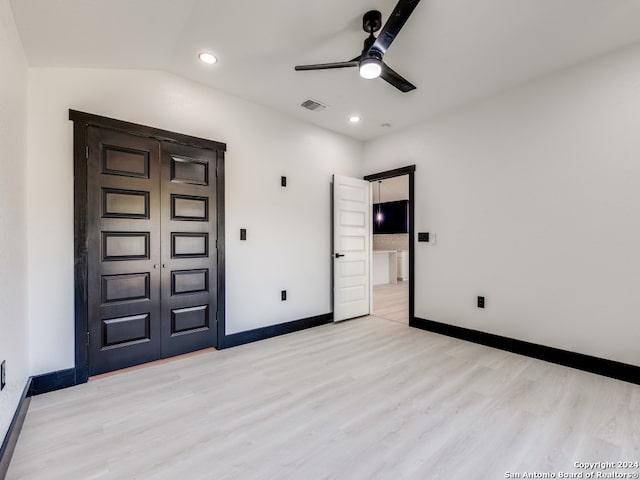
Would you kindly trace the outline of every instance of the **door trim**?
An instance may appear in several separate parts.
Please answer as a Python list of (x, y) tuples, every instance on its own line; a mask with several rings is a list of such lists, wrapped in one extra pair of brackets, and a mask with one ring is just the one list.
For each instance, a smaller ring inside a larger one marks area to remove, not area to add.
[(74, 191), (74, 281), (75, 347), (75, 384), (84, 383), (88, 380), (88, 296), (87, 287), (88, 283), (87, 178), (87, 128), (90, 126), (109, 129), (133, 135), (182, 144), (216, 151), (217, 225), (217, 338), (218, 346), (225, 338), (225, 282), (224, 179), (224, 156), (227, 144), (210, 140), (92, 114), (69, 109), (69, 120), (73, 121)]
[(364, 176), (363, 179), (371, 182), (406, 175), (408, 175), (409, 185), (409, 326), (415, 327), (415, 271), (414, 267), (415, 247), (415, 206), (414, 183), (414, 176), (417, 165), (411, 165), (395, 169), (372, 174)]

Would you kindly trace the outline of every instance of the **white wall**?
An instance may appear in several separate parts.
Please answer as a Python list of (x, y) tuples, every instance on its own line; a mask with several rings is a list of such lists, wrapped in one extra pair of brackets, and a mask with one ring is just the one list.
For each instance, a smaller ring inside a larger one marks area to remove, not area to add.
[(373, 203), (405, 200), (409, 199), (409, 175), (404, 175), (402, 176), (389, 178), (383, 180), (379, 183), (378, 181), (372, 183), (372, 199)]
[(0, 362), (6, 359), (7, 371), (7, 385), (0, 393), (0, 445), (4, 438), (26, 383), (28, 375), (28, 360), (26, 274), (27, 253), (26, 248), (26, 125), (27, 93), (26, 89), (27, 65), (13, 19), (8, 0), (0, 0), (0, 63), (2, 71), (0, 75)]
[[(72, 124), (68, 119), (69, 108), (206, 138), (227, 143), (226, 168), (226, 333), (233, 333), (331, 312), (330, 281), (330, 182), (332, 174), (357, 175), (361, 169), (363, 144), (289, 118), (253, 104), (162, 72), (78, 69), (29, 69), (28, 141), (29, 229), (28, 233), (30, 320), (30, 373), (37, 374), (74, 367), (73, 258), (73, 185)], [(248, 241), (239, 242), (239, 228), (248, 228)], [(280, 175), (288, 176), (288, 188), (280, 188)], [(288, 289), (288, 301), (280, 302), (281, 289)]]
[[(366, 144), (364, 174), (416, 163), (416, 230), (437, 233), (435, 245), (416, 243), (416, 316), (437, 321), (638, 365), (640, 358), (638, 345), (640, 284), (640, 50), (637, 46), (537, 81), (419, 125), (409, 130)], [(486, 310), (474, 307), (477, 294), (486, 296)]]

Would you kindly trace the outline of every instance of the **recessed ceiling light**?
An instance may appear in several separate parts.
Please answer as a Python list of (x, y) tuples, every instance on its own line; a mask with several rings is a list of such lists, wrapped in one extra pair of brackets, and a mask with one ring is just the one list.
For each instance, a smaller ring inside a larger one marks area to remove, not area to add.
[(210, 53), (206, 52), (200, 52), (198, 56), (200, 60), (204, 63), (209, 64), (213, 64), (217, 63), (217, 57)]
[(361, 117), (357, 115), (353, 115), (349, 117), (349, 122), (352, 123), (358, 123), (361, 121)]

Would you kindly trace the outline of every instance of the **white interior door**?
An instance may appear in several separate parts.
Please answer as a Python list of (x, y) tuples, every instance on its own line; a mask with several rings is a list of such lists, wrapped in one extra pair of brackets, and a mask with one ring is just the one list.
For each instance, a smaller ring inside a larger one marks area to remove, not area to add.
[(370, 228), (371, 204), (370, 183), (359, 179), (334, 175), (333, 184), (333, 228), (334, 294), (334, 322), (370, 314), (370, 264), (371, 260), (370, 241)]

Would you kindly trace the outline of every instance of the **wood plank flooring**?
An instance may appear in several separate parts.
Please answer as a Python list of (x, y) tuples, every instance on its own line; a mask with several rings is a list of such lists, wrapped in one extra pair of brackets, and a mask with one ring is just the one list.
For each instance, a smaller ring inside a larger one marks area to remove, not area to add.
[(409, 320), (408, 308), (409, 300), (408, 281), (398, 281), (398, 283), (393, 284), (377, 285), (373, 287), (373, 308), (372, 315), (382, 318), (402, 323), (408, 326)]
[[(505, 479), (505, 473), (587, 472), (573, 467), (575, 462), (640, 461), (640, 386), (633, 385), (419, 330), (372, 316), (319, 327), (227, 350), (209, 352), (96, 380), (87, 384), (33, 398), (7, 477), (11, 480), (26, 479), (242, 479), (478, 479)], [(605, 472), (638, 473), (640, 469), (610, 469)]]

